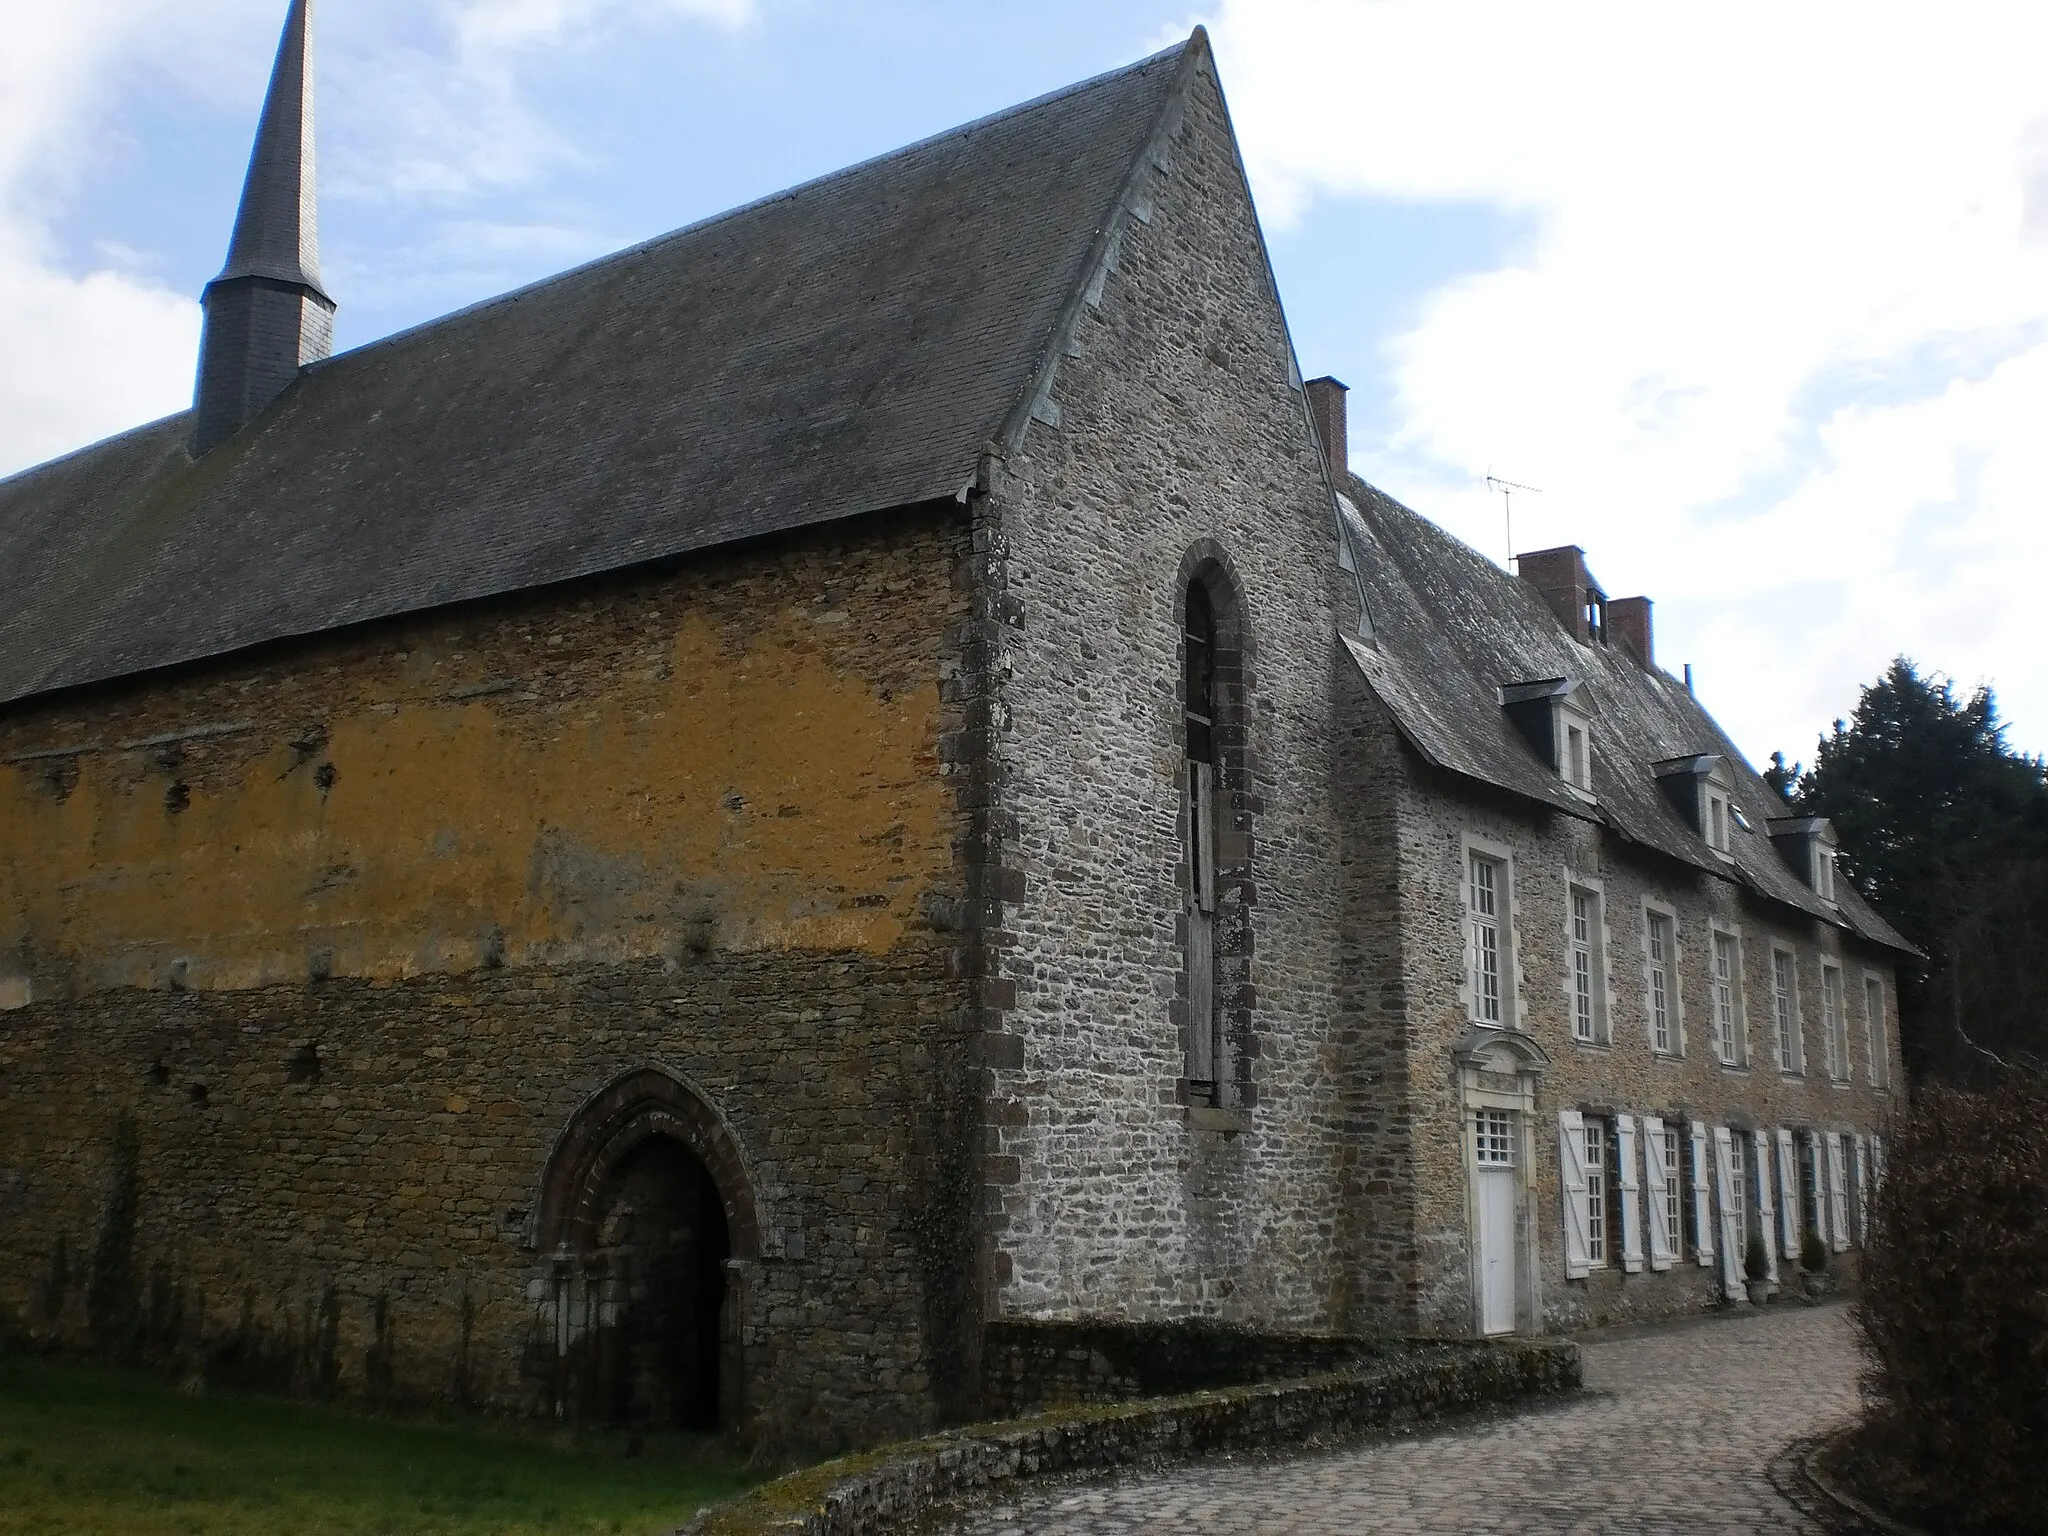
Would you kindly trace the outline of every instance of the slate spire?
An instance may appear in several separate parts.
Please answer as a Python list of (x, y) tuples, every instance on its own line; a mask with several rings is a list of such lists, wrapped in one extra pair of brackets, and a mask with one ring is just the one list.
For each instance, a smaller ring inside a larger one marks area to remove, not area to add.
[(225, 266), (203, 293), (204, 321), (190, 448), (198, 457), (247, 424), (296, 378), (299, 368), (331, 353), (334, 303), (321, 286), (318, 257), (310, 0), (291, 0), (256, 136)]

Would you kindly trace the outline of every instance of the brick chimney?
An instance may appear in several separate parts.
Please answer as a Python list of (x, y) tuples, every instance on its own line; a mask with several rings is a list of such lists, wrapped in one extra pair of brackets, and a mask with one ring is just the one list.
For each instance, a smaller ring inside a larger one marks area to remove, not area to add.
[(1333, 376), (1322, 376), (1303, 385), (1327, 463), (1333, 475), (1341, 478), (1348, 473), (1347, 386)]
[(1654, 668), (1652, 617), (1652, 602), (1645, 595), (1609, 600), (1606, 606), (1607, 620), (1610, 635), (1624, 642), (1646, 669)]
[(1583, 550), (1574, 545), (1517, 555), (1516, 564), (1520, 577), (1538, 590), (1574, 639), (1587, 644), (1606, 641), (1606, 599), (1588, 572)]

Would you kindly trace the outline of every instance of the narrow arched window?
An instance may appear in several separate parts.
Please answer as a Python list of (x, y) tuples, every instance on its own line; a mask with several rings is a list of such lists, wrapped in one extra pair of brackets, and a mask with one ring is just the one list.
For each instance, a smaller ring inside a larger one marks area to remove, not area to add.
[(1186, 596), (1184, 704), (1187, 724), (1187, 754), (1189, 761), (1214, 764), (1214, 701), (1216, 630), (1213, 607), (1205, 585), (1199, 580), (1190, 583)]
[(1185, 597), (1183, 703), (1185, 722), (1184, 820), (1186, 884), (1187, 1063), (1190, 1097), (1199, 1102), (1220, 1104), (1225, 1073), (1216, 980), (1217, 715), (1216, 711), (1217, 629), (1214, 609), (1206, 584), (1198, 578), (1189, 584)]

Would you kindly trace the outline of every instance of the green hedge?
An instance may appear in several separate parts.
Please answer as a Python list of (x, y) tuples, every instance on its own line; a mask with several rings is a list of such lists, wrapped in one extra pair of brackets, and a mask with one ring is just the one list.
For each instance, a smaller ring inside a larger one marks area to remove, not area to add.
[(1989, 1094), (1926, 1088), (1888, 1138), (1887, 1167), (1871, 1198), (1871, 1235), (1853, 1315), (1868, 1361), (1866, 1385), (1875, 1399), (1844, 1469), (1872, 1495), (1935, 1529), (1978, 1532), (2048, 1532), (2048, 1083), (2020, 1076)]

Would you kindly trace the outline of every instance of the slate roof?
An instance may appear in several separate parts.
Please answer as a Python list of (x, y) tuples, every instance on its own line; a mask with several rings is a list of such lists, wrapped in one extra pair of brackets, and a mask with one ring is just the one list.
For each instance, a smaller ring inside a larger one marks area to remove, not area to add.
[[(1784, 816), (1786, 807), (1685, 687), (1660, 670), (1642, 667), (1624, 646), (1577, 643), (1537, 591), (1412, 511), (1356, 477), (1345, 477), (1340, 510), (1371, 616), (1372, 642), (1347, 637), (1347, 649), (1412, 746), (1433, 765), (1607, 827), (1626, 840), (1747, 887), (1758, 895), (1908, 955), (1918, 952), (1848, 885), (1838, 881), (1839, 906), (1824, 901), (1785, 865), (1765, 832), (1769, 818)], [(1592, 800), (1581, 799), (1537, 755), (1500, 706), (1502, 688), (1557, 677), (1579, 681), (1573, 697), (1592, 712)], [(1664, 797), (1651, 768), (1658, 762), (1704, 754), (1723, 755), (1734, 780), (1733, 798), (1754, 828), (1732, 833), (1733, 865), (1709, 848)]]
[(11, 600), (0, 612), (0, 703), (353, 623), (536, 586), (849, 515), (956, 495), (973, 479), (984, 446), (1021, 422), (1132, 177), (1207, 42), (1199, 31), (1185, 44), (1140, 63), (595, 262), (552, 279), (312, 366), (255, 421), (194, 464), (185, 453), (188, 415), (171, 417), (0, 482), (0, 562)]

